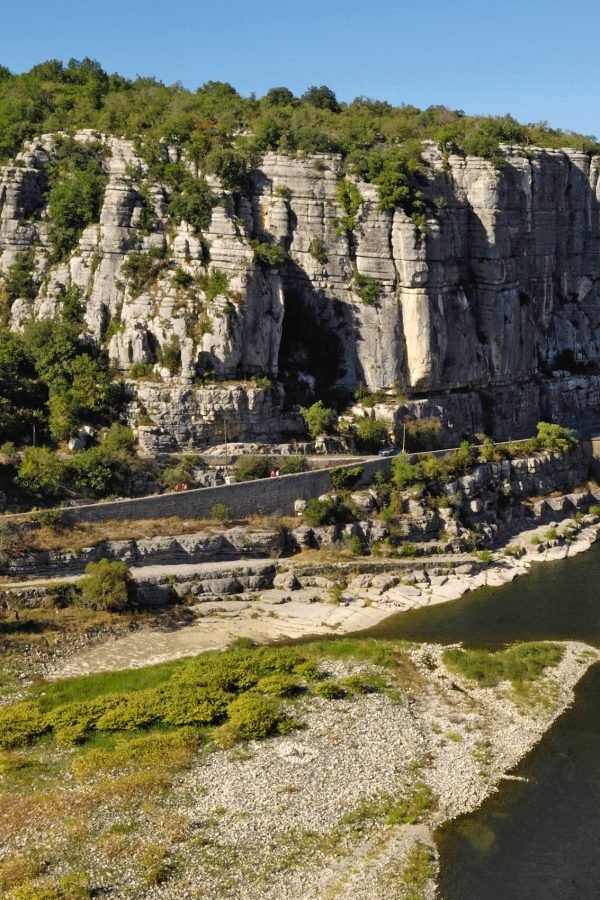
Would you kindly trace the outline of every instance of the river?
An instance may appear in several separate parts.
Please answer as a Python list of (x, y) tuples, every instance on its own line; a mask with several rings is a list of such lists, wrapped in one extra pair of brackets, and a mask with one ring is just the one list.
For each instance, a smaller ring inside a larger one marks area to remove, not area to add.
[[(591, 668), (578, 687), (574, 706), (559, 719), (538, 746), (524, 759), (514, 773), (527, 781), (509, 781), (476, 812), (457, 819), (435, 834), (441, 857), (440, 896), (444, 900), (595, 900), (600, 897), (600, 663)], [(508, 642), (539, 639), (577, 639), (600, 647), (600, 543), (573, 559), (539, 565), (529, 575), (501, 588), (482, 588), (448, 604), (410, 611), (386, 620), (369, 633), (375, 636), (441, 643), (463, 642), (465, 646), (498, 647)]]

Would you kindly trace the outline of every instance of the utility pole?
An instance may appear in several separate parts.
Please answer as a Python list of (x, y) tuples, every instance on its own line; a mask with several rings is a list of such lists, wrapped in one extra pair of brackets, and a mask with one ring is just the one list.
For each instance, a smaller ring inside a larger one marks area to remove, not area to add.
[(405, 452), (406, 434), (406, 421), (404, 421), (403, 424), (403, 433), (402, 446), (402, 450), (403, 454)]
[(227, 432), (227, 428), (226, 417), (224, 416), (224, 428), (225, 450), (225, 473), (227, 476), (228, 468), (228, 455)]
[(36, 445), (36, 429), (35, 422), (32, 426), (33, 436), (32, 434), (33, 443), (33, 447), (37, 446)]

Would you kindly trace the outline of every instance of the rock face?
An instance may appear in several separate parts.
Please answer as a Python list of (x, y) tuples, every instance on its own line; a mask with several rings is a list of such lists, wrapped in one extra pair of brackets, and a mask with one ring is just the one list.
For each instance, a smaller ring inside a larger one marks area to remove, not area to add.
[[(578, 152), (507, 147), (502, 169), (476, 157), (442, 156), (432, 144), (423, 147), (430, 173), (426, 191), (432, 212), (424, 232), (401, 210), (380, 211), (375, 186), (356, 182), (362, 199), (351, 234), (339, 229), (336, 220), (342, 215), (335, 189), (343, 174), (339, 157), (292, 158), (268, 152), (254, 173), (249, 197), (234, 196), (210, 183), (221, 203), (214, 207), (210, 224), (201, 234), (168, 218), (166, 188), (148, 179), (146, 165), (128, 141), (102, 137), (107, 184), (99, 222), (88, 226), (68, 259), (51, 266), (48, 256), (47, 166), (57, 142), (50, 134), (30, 144), (0, 175), (0, 266), (5, 272), (23, 250), (34, 248), (39, 290), (35, 299), (17, 298), (12, 305), (11, 320), (15, 329), (29, 316), (56, 315), (62, 291), (74, 283), (82, 290), (87, 327), (129, 378), (131, 422), (141, 427), (148, 449), (193, 447), (213, 439), (222, 416), (231, 420), (234, 439), (263, 440), (301, 432), (300, 420), (284, 410), (297, 399), (305, 403), (329, 390), (352, 392), (361, 381), (372, 390), (396, 386), (407, 398), (396, 411), (396, 419), (438, 417), (449, 437), (486, 430), (496, 437), (514, 437), (531, 429), (539, 418), (568, 420), (597, 417), (600, 404), (600, 376), (580, 373), (596, 366), (600, 353), (600, 245), (598, 159)], [(160, 259), (149, 281), (135, 287), (124, 264), (131, 255), (152, 252)], [(252, 240), (281, 244), (289, 261), (273, 269), (256, 255)], [(161, 350), (176, 337), (181, 360), (175, 372), (161, 365)], [(361, 299), (361, 278), (369, 278), (377, 298)], [(272, 379), (274, 388), (248, 383), (250, 377)], [(84, 143), (98, 137), (83, 131), (75, 137)], [(221, 277), (217, 291), (208, 284), (215, 273)]]

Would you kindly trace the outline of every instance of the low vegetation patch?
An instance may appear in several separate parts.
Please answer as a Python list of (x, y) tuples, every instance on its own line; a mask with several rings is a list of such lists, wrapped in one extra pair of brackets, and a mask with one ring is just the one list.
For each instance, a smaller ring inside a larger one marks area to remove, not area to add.
[(516, 689), (525, 683), (538, 680), (543, 674), (546, 668), (556, 666), (563, 658), (564, 648), (558, 644), (542, 642), (529, 642), (519, 644), (502, 651), (493, 652), (484, 650), (465, 650), (452, 648), (445, 651), (443, 657), (445, 664), (452, 670), (471, 680), (477, 681), (482, 687), (494, 686), (503, 681), (510, 681)]
[[(391, 669), (397, 669), (403, 656), (402, 648), (386, 641), (349, 639), (316, 641), (302, 647), (255, 647), (251, 641), (241, 639), (228, 651), (206, 653), (196, 658), (146, 668), (62, 680), (31, 689), (21, 702), (0, 708), (0, 748), (9, 749), (26, 746), (47, 732), (64, 742), (81, 745), (96, 740), (99, 734), (133, 734), (141, 730), (179, 727), (200, 729), (216, 726), (215, 738), (223, 745), (266, 735), (281, 728), (287, 717), (279, 698), (294, 696), (322, 677), (318, 663), (323, 657), (360, 660)], [(361, 694), (381, 689), (384, 684), (379, 676), (366, 674), (346, 677), (339, 685), (339, 694)], [(323, 696), (328, 695), (330, 682), (323, 682)]]

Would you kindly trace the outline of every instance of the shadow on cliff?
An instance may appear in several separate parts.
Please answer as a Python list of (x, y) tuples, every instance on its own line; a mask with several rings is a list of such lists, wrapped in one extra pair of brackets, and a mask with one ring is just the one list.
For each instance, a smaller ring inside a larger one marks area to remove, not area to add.
[(284, 294), (284, 314), (279, 355), (279, 374), (286, 388), (286, 396), (289, 403), (300, 403), (313, 402), (316, 397), (331, 405), (338, 405), (346, 402), (352, 390), (345, 385), (354, 381), (353, 372), (349, 371), (349, 358), (348, 349), (355, 340), (355, 332), (350, 307), (316, 288), (305, 271), (295, 262), (289, 261), (281, 272)]
[[(570, 371), (593, 371), (600, 348), (600, 304), (597, 291), (600, 251), (599, 206), (588, 173), (577, 166), (567, 154), (536, 153), (531, 166), (528, 184), (521, 167), (508, 164), (498, 173), (498, 203), (486, 222), (464, 197), (460, 197), (451, 177), (445, 174), (435, 181), (431, 190), (445, 191), (448, 207), (440, 216), (443, 244), (456, 247), (457, 288), (445, 298), (442, 326), (446, 329), (447, 348), (440, 365), (441, 392), (471, 391), (480, 394), (485, 430), (497, 437), (530, 433), (540, 418), (562, 417), (545, 379), (562, 359), (574, 360)], [(580, 290), (587, 283), (590, 291), (580, 300)], [(461, 291), (468, 304), (460, 308)], [(599, 409), (588, 412), (597, 419)], [(466, 353), (456, 352), (462, 346)]]

